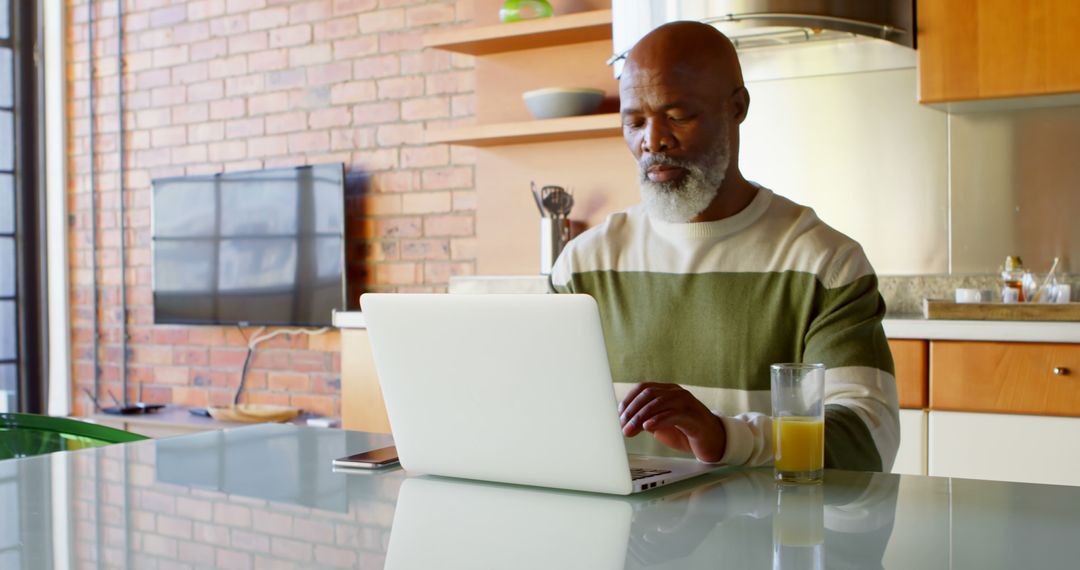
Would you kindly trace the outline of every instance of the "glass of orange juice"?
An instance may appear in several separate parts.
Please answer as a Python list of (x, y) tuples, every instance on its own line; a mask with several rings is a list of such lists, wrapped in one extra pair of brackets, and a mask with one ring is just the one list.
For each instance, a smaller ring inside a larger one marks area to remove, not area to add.
[(821, 482), (823, 474), (824, 452), (824, 417), (823, 396), (825, 369), (823, 364), (784, 363), (771, 365), (772, 435), (774, 465), (776, 480), (799, 483)]

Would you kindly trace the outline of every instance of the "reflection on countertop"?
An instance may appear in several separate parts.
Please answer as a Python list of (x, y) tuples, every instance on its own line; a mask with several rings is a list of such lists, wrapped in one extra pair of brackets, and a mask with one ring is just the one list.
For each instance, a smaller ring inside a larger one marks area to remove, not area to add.
[(803, 559), (821, 562), (806, 568), (846, 568), (879, 568), (892, 531), (899, 478), (882, 474), (831, 472), (828, 485), (794, 485), (777, 488), (770, 470), (751, 470), (715, 475), (631, 498), (573, 493), (428, 477), (407, 478), (400, 490), (387, 556), (387, 568), (682, 568), (715, 567), (718, 560), (733, 568), (801, 568)]
[(0, 462), (0, 568), (95, 567), (247, 567), (480, 568), (793, 568), (1065, 568), (1080, 560), (1080, 520), (1075, 515), (1080, 488), (882, 474), (827, 471), (822, 486), (778, 488), (767, 470), (727, 470), (634, 496), (621, 497), (427, 477), (412, 477), (400, 470), (347, 474), (332, 472), (331, 459), (388, 443), (388, 436), (283, 425), (263, 425), (156, 441), (146, 441)]

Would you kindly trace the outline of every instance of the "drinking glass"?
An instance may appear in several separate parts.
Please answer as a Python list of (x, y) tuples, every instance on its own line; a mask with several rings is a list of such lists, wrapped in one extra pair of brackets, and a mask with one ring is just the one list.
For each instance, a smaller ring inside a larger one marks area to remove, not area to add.
[(771, 365), (772, 430), (774, 466), (776, 479), (785, 482), (806, 483), (822, 481), (824, 456), (824, 418), (823, 397), (825, 366), (820, 364), (782, 363)]

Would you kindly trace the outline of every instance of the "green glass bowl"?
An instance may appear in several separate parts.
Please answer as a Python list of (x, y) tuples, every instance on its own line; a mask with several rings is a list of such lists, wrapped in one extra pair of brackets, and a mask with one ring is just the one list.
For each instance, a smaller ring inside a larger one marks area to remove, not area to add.
[(550, 4), (547, 0), (506, 0), (499, 12), (501, 22), (512, 22), (551, 17), (553, 14), (553, 10)]

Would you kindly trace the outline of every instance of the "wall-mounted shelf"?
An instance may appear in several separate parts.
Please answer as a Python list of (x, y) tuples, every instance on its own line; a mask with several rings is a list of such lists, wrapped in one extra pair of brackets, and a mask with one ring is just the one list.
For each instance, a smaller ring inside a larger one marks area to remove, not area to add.
[(424, 46), (432, 48), (473, 55), (486, 55), (513, 51), (612, 39), (612, 10), (596, 10), (541, 19), (427, 33), (423, 38)]
[(471, 126), (425, 132), (425, 138), (427, 143), (443, 143), (482, 147), (490, 146), (576, 140), (606, 137), (621, 136), (622, 132), (619, 113), (580, 116), (552, 119)]

